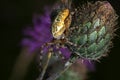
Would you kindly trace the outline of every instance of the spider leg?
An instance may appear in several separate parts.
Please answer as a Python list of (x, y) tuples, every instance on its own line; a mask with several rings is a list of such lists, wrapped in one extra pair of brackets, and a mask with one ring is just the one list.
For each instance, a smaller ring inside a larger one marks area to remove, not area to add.
[[(52, 55), (53, 49), (51, 48), (48, 50), (48, 53), (47, 53), (47, 61), (45, 62), (45, 65), (43, 66), (42, 72), (41, 72), (41, 75), (39, 76), (38, 80), (43, 80), (45, 74), (46, 73), (46, 69), (47, 69), (50, 60)], [(59, 50), (61, 47), (64, 47), (62, 45), (59, 44), (59, 40), (57, 40), (54, 43), (55, 45), (57, 53), (59, 53), (59, 54), (55, 54), (58, 55), (58, 57), (60, 57), (60, 59), (64, 59), (61, 53)], [(48, 43), (42, 46), (41, 49), (43, 49), (44, 47), (52, 45), (53, 43), (52, 42), (51, 43)], [(41, 50), (41, 53), (44, 53), (44, 51), (43, 50)], [(54, 78), (51, 79), (50, 80), (54, 80)], [(40, 57), (42, 59), (42, 57)], [(57, 78), (54, 76), (55, 78)], [(57, 44), (58, 41), (58, 44)], [(61, 74), (61, 72), (60, 73)], [(61, 58), (62, 57), (62, 58)], [(59, 72), (58, 72), (59, 73)], [(57, 75), (56, 75), (57, 76)], [(49, 80), (49, 79), (48, 80)]]
[[(47, 59), (43, 67), (41, 74), (37, 80), (43, 80), (44, 75), (46, 72), (46, 70), (47, 68), (52, 55), (53, 49), (51, 47), (48, 51), (47, 55)], [(41, 58), (41, 57), (40, 56), (40, 58)]]
[(72, 46), (78, 47), (76, 46), (78, 45), (67, 40), (67, 42), (66, 43), (70, 44)]
[[(66, 41), (67, 45), (70, 45), (68, 47), (75, 52), (73, 53), (71, 53), (71, 55), (69, 59), (66, 63), (65, 66), (69, 66), (69, 65), (74, 63), (77, 59), (82, 58), (83, 58), (81, 54), (77, 52), (74, 51), (75, 50), (70, 47), (71, 46), (77, 47), (80, 48), (83, 46), (78, 46), (78, 45), (72, 42), (70, 42), (66, 37)], [(71, 52), (72, 52), (73, 51), (71, 51)]]
[[(46, 43), (41, 46), (40, 51), (40, 55), (39, 59), (40, 57), (39, 67), (41, 67), (42, 71), (41, 69), (41, 73), (37, 80), (43, 80), (44, 75), (46, 72), (46, 70), (47, 68), (52, 55), (53, 49), (51, 46), (55, 43), (52, 41), (47, 43)], [(42, 64), (43, 60), (45, 57), (45, 61), (44, 64)], [(47, 52), (44, 52), (44, 49), (47, 48)], [(44, 57), (43, 59), (43, 54), (44, 56)]]
[(46, 43), (41, 46), (40, 51), (40, 57), (38, 58), (40, 58), (39, 62), (40, 60), (39, 66), (43, 65), (41, 63), (43, 58), (44, 50), (45, 46), (47, 48), (48, 47), (53, 43), (51, 42), (47, 43)]
[(79, 27), (77, 26), (73, 27), (72, 28), (71, 26), (70, 31), (76, 30), (74, 29), (79, 29)]
[[(56, 49), (57, 49), (57, 52), (59, 49), (61, 45), (59, 43), (62, 43), (62, 41), (61, 40), (52, 40), (51, 42), (45, 43), (45, 44), (41, 46), (41, 48), (40, 48), (40, 63), (42, 60), (43, 57), (42, 57), (42, 53), (44, 53), (44, 47), (48, 47), (49, 48), (51, 45), (53, 47), (55, 46)], [(59, 54), (61, 54), (61, 52), (58, 52)], [(54, 55), (57, 55), (57, 54), (54, 54)], [(41, 63), (39, 64), (41, 66)], [(53, 45), (55, 45), (53, 46)], [(53, 50), (52, 50), (53, 51)]]

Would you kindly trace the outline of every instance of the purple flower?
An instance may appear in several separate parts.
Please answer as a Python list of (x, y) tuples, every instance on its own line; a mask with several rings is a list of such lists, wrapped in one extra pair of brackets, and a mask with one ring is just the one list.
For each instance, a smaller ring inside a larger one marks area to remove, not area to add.
[[(25, 37), (22, 41), (22, 46), (27, 47), (30, 53), (40, 50), (40, 47), (44, 44), (51, 41), (53, 38), (52, 34), (51, 33), (51, 29), (50, 31), (51, 27), (51, 22), (50, 15), (51, 13), (50, 9), (46, 8), (45, 7), (45, 11), (44, 14), (40, 16), (38, 15), (34, 15), (33, 18), (33, 28), (32, 26), (28, 27), (24, 30), (23, 31), (23, 35), (24, 33)], [(62, 52), (63, 55), (67, 60), (70, 56), (70, 51), (66, 48), (60, 48), (59, 50)], [(46, 52), (48, 48), (46, 48), (45, 50)]]
[(88, 59), (83, 59), (82, 62), (86, 67), (89, 71), (95, 71), (95, 62)]

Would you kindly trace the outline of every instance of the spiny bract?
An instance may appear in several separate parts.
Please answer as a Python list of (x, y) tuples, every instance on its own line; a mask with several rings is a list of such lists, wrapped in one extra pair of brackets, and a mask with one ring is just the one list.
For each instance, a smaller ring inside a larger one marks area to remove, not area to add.
[(78, 53), (82, 58), (86, 58), (91, 60), (95, 60), (101, 57), (102, 56), (106, 55), (107, 52), (110, 47), (111, 43), (111, 39), (113, 38), (115, 29), (116, 22), (117, 16), (114, 10), (110, 4), (109, 2), (105, 1), (99, 2), (101, 1), (98, 1), (94, 3), (88, 3), (81, 8), (79, 5), (74, 11), (74, 15), (72, 17), (72, 25), (70, 27), (70, 32), (68, 37), (69, 41), (77, 45), (78, 46), (72, 46), (68, 45), (69, 49), (74, 53)]

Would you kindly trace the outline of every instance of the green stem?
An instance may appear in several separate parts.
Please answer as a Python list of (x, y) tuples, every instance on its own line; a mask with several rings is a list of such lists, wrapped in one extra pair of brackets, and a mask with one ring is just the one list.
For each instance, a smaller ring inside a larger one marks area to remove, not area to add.
[(62, 69), (56, 73), (51, 76), (47, 79), (45, 80), (55, 80), (63, 74), (74, 62), (75, 64), (75, 62), (79, 57), (78, 56), (75, 58), (71, 58), (71, 60), (65, 63), (68, 64), (62, 68), (64, 69)]

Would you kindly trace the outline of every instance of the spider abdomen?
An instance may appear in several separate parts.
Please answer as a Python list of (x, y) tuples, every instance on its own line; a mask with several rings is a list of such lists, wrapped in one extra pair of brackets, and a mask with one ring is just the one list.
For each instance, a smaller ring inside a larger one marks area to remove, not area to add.
[(65, 25), (65, 21), (69, 15), (70, 14), (69, 9), (64, 9), (60, 11), (54, 21), (52, 25), (52, 34), (54, 38), (60, 38), (60, 37), (64, 32), (69, 25), (67, 26)]

